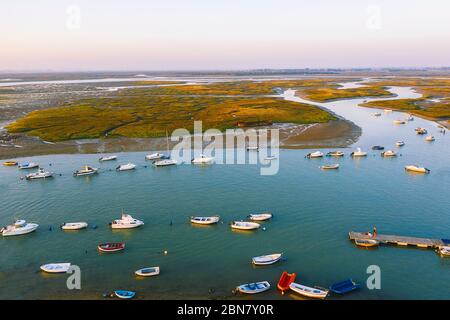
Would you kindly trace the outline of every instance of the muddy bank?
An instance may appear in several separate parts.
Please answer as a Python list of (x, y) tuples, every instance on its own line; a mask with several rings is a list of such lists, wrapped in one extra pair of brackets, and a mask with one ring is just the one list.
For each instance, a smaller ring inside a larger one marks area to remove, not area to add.
[[(9, 159), (36, 155), (59, 154), (90, 153), (112, 153), (142, 151), (154, 151), (166, 149), (166, 138), (117, 138), (97, 139), (79, 140), (51, 143), (43, 141), (41, 139), (20, 134), (11, 135), (4, 131), (0, 135), (0, 159)], [(326, 123), (307, 125), (284, 124), (276, 126), (280, 131), (280, 148), (293, 149), (318, 148), (339, 148), (346, 147), (356, 142), (361, 134), (361, 129), (349, 121), (340, 119)], [(177, 143), (171, 142), (171, 147)]]

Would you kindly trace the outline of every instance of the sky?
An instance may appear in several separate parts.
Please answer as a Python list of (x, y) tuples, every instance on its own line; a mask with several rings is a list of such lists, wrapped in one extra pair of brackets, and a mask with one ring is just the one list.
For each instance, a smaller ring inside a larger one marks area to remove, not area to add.
[(241, 70), (267, 68), (322, 68), (450, 66), (450, 0), (392, 0), (388, 1), (346, 0), (271, 0), (163, 0), (95, 0), (0, 0), (0, 71), (48, 71), (151, 70)]

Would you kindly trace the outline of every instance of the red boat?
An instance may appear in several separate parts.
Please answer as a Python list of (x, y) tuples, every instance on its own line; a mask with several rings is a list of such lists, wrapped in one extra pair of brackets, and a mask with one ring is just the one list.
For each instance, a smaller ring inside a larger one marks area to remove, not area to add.
[(125, 247), (125, 243), (106, 243), (98, 245), (98, 250), (102, 252), (114, 252), (123, 250)]
[(285, 271), (284, 271), (281, 276), (277, 285), (277, 287), (281, 292), (283, 295), (285, 290), (286, 291), (289, 290), (289, 287), (291, 283), (293, 283), (296, 277), (296, 273), (292, 273), (290, 274)]

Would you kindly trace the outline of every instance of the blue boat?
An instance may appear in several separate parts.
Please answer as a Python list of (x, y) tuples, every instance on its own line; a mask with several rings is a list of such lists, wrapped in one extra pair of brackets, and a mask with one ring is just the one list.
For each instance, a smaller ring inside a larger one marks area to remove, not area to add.
[(362, 286), (360, 284), (356, 284), (352, 279), (348, 279), (343, 281), (332, 284), (329, 289), (334, 293), (339, 294), (345, 294), (358, 289)]
[(125, 299), (132, 299), (135, 295), (136, 293), (131, 291), (121, 290), (118, 290), (114, 291), (114, 293), (118, 298)]

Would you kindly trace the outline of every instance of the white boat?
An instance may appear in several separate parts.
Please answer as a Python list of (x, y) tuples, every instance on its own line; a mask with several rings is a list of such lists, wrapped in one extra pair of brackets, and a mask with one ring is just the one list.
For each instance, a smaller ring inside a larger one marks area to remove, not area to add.
[(261, 281), (263, 282), (250, 283), (241, 285), (236, 288), (237, 291), (242, 293), (249, 294), (255, 294), (260, 293), (266, 291), (270, 289), (270, 283), (267, 281)]
[(417, 134), (424, 135), (422, 134), (427, 134), (427, 130), (424, 128), (419, 128), (421, 127), (415, 129), (415, 130)]
[(66, 273), (69, 269), (71, 265), (71, 263), (51, 263), (40, 266), (40, 268), (41, 270), (48, 273)]
[(34, 223), (28, 223), (24, 220), (18, 220), (12, 225), (10, 225), (3, 228), (2, 235), (5, 236), (9, 236), (22, 235), (30, 233), (34, 231), (38, 228), (39, 225)]
[(396, 146), (401, 147), (405, 145), (405, 142), (403, 141), (397, 141), (396, 144)]
[(117, 219), (112, 222), (111, 224), (111, 228), (114, 229), (125, 229), (136, 228), (141, 226), (144, 225), (144, 222), (140, 220), (133, 218), (131, 215), (122, 213), (121, 219)]
[(266, 213), (251, 214), (249, 215), (249, 219), (253, 221), (263, 221), (271, 219), (273, 217), (272, 213), (268, 212), (264, 212)]
[(118, 171), (123, 171), (134, 170), (136, 167), (136, 165), (132, 163), (128, 163), (128, 164), (119, 165), (116, 169)]
[(325, 155), (328, 157), (340, 157), (344, 156), (344, 152), (340, 151), (333, 151), (329, 152)]
[(208, 157), (202, 154), (198, 157), (196, 157), (190, 162), (193, 164), (209, 164), (213, 162), (214, 161), (214, 157)]
[(327, 290), (323, 290), (315, 288), (308, 287), (294, 282), (290, 284), (289, 288), (293, 291), (301, 295), (312, 298), (318, 298), (323, 299), (327, 296), (329, 291)]
[(405, 170), (408, 171), (420, 173), (430, 173), (430, 170), (424, 167), (422, 167), (414, 165), (407, 165), (409, 166), (405, 166)]
[(140, 269), (136, 271), (135, 270), (135, 275), (143, 277), (147, 277), (159, 275), (160, 273), (160, 267), (156, 266), (158, 267), (148, 267)]
[(257, 146), (247, 146), (246, 150), (249, 151), (258, 151), (259, 149), (259, 147)]
[(207, 225), (214, 224), (219, 222), (220, 218), (219, 216), (198, 216), (194, 216), (190, 218), (191, 223), (196, 224)]
[(390, 113), (394, 110), (390, 109), (384, 109), (383, 111), (386, 113)]
[(252, 264), (257, 265), (268, 265), (273, 264), (277, 262), (281, 259), (283, 254), (281, 253), (277, 253), (275, 254), (265, 255), (252, 258)]
[(169, 159), (165, 159), (163, 160), (155, 161), (154, 164), (154, 166), (159, 167), (175, 165), (177, 165), (177, 161), (175, 160)]
[(241, 230), (251, 230), (258, 229), (260, 226), (260, 224), (253, 222), (237, 221), (233, 221), (231, 225), (230, 225), (232, 229)]
[(435, 141), (435, 140), (434, 136), (430, 135), (426, 137), (425, 140), (426, 141), (430, 142)]
[(388, 150), (386, 151), (381, 153), (381, 156), (384, 157), (396, 157), (397, 155), (398, 154), (394, 151), (392, 150)]
[(18, 165), (18, 169), (29, 169), (38, 168), (39, 166), (39, 164), (34, 162), (30, 162), (28, 163), (22, 163)]
[(263, 159), (266, 161), (270, 161), (275, 160), (278, 158), (274, 156), (268, 156)]
[(88, 223), (84, 222), (73, 222), (69, 223), (64, 223), (61, 225), (61, 229), (66, 230), (78, 230), (83, 229), (88, 227)]
[(97, 174), (98, 170), (99, 169), (88, 166), (84, 166), (84, 168), (76, 171), (73, 173), (75, 177), (76, 176), (86, 176), (90, 175)]
[(335, 169), (333, 170), (339, 169), (340, 165), (338, 164), (333, 164), (331, 165), (323, 165), (319, 167), (320, 169), (325, 170), (331, 170)]
[(406, 121), (404, 120), (394, 120), (393, 123), (396, 124), (406, 124)]
[(414, 121), (414, 117), (412, 115), (408, 115), (406, 119), (406, 121), (411, 122), (409, 121)]
[(450, 246), (443, 246), (438, 249), (438, 253), (444, 256), (450, 256)]
[(362, 151), (361, 148), (357, 148), (357, 150), (351, 153), (351, 156), (354, 157), (363, 157), (367, 156), (367, 152)]
[(376, 117), (380, 117), (382, 114), (379, 112), (375, 112), (377, 113), (372, 113), (372, 116)]
[(100, 163), (101, 162), (106, 161), (110, 161), (117, 160), (117, 156), (116, 155), (113, 155), (109, 156), (103, 156), (99, 158)]
[(306, 156), (306, 158), (318, 158), (323, 157), (323, 153), (319, 151), (314, 151), (316, 152), (308, 153)]
[(158, 160), (164, 157), (164, 155), (160, 153), (152, 153), (154, 154), (147, 155), (145, 156), (146, 160)]
[(53, 177), (53, 173), (43, 170), (45, 169), (40, 168), (37, 172), (31, 173), (26, 175), (25, 177), (27, 180), (40, 179), (50, 178)]

